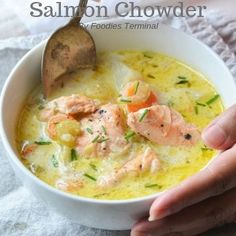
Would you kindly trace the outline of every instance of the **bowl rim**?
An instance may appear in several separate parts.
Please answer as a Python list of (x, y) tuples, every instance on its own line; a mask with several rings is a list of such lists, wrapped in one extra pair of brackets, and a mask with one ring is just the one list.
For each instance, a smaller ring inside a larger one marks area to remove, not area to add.
[[(71, 194), (60, 190), (46, 183), (37, 177), (25, 167), (13, 150), (7, 137), (5, 128), (3, 124), (3, 118), (5, 95), (8, 90), (9, 85), (11, 81), (14, 77), (16, 72), (21, 66), (21, 65), (25, 60), (33, 55), (38, 50), (42, 50), (48, 39), (41, 42), (27, 52), (17, 63), (11, 71), (9, 75), (4, 84), (3, 88), (1, 92), (0, 101), (0, 137), (1, 135), (3, 145), (8, 155), (7, 156), (14, 162), (21, 172), (29, 178), (33, 180), (35, 184), (40, 185), (41, 188), (45, 188), (49, 192), (71, 200), (76, 201), (87, 203), (101, 204), (108, 205), (122, 205), (127, 204), (138, 203), (148, 201), (152, 201), (158, 197), (169, 189), (160, 192), (145, 196), (141, 197), (128, 199), (118, 200), (111, 200), (90, 198)], [(210, 54), (214, 56), (217, 61), (221, 63), (223, 67), (226, 69), (233, 80), (233, 77), (229, 69), (225, 64), (221, 58), (208, 46), (193, 36), (182, 31), (174, 28), (168, 25), (161, 24), (160, 23), (161, 27), (168, 28), (177, 34), (181, 34), (193, 41), (197, 44), (199, 44)], [(108, 20), (100, 21), (101, 23), (122, 22), (122, 20), (115, 19), (114, 21)], [(136, 22), (142, 22), (142, 20), (128, 20), (133, 23)], [(215, 157), (213, 157), (203, 169), (212, 161)], [(85, 23), (90, 25), (92, 23)], [(197, 174), (198, 173), (203, 170), (201, 169)]]

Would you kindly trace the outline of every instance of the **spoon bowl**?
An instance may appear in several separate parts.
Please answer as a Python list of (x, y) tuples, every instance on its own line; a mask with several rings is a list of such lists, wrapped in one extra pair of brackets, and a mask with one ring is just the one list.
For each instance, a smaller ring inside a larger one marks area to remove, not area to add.
[(49, 96), (52, 90), (58, 83), (63, 75), (74, 71), (78, 69), (93, 68), (96, 63), (96, 49), (94, 41), (90, 34), (80, 23), (86, 8), (88, 0), (81, 0), (75, 16), (67, 25), (59, 29), (50, 37), (46, 46), (43, 53), (42, 64), (42, 80), (45, 99)]

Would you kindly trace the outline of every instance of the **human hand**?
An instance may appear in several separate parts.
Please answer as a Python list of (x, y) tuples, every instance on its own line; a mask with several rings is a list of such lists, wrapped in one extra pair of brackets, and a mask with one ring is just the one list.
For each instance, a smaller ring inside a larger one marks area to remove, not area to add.
[(217, 226), (232, 222), (236, 216), (236, 143), (236, 104), (229, 109), (213, 121), (203, 133), (202, 138), (207, 146), (223, 151), (209, 166), (197, 174), (191, 177), (178, 186), (170, 190), (155, 200), (151, 207), (149, 220), (144, 220), (138, 223), (133, 227), (131, 236), (178, 235), (196, 235)]

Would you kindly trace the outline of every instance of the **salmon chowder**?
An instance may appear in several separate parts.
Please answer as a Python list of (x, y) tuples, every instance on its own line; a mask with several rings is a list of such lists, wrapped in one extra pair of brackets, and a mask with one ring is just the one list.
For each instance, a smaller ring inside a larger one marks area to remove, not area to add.
[(92, 70), (82, 70), (69, 74), (54, 91), (49, 99), (44, 100), (42, 89), (40, 85), (30, 94), (22, 111), (18, 123), (16, 139), (21, 159), (24, 165), (35, 175), (43, 181), (60, 190), (76, 195), (90, 198), (116, 200), (136, 198), (160, 192), (178, 184), (182, 181), (200, 170), (216, 155), (216, 151), (205, 146), (201, 140), (201, 131), (217, 116), (224, 110), (221, 99), (214, 87), (209, 83), (203, 75), (184, 64), (172, 58), (153, 52), (131, 51), (100, 52), (96, 68)]

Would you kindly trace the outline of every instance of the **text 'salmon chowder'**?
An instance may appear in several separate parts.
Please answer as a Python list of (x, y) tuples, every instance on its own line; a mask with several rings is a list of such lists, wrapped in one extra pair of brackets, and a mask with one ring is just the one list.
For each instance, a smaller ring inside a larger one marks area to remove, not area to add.
[[(119, 17), (126, 17), (135, 18), (159, 16), (160, 17), (167, 17), (171, 16), (178, 17), (204, 17), (207, 7), (204, 5), (192, 6), (182, 2), (179, 2), (174, 5), (167, 6), (153, 5), (142, 7), (138, 6), (135, 2), (129, 1), (130, 2), (121, 1), (115, 5), (113, 9), (109, 9), (106, 5), (98, 4), (95, 6), (87, 6), (84, 15), (88, 17), (109, 18), (113, 12)], [(30, 5), (30, 15), (33, 17), (71, 17), (82, 14), (83, 10), (78, 7), (69, 5), (64, 5), (58, 1), (52, 5), (45, 5), (41, 2), (32, 2)]]

